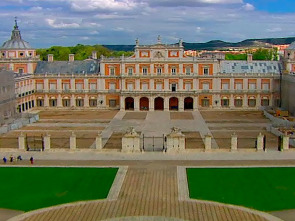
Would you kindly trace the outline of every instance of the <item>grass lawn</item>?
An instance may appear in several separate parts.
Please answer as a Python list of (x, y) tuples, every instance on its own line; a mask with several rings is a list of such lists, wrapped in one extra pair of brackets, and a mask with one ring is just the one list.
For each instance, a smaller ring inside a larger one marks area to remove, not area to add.
[(273, 211), (289, 209), (295, 209), (295, 168), (189, 168), (187, 171), (190, 198), (204, 200), (215, 201), (230, 204), (239, 205), (263, 211)]
[(116, 175), (118, 168), (69, 168), (47, 167), (0, 167), (1, 182), (0, 183), (1, 194), (0, 201), (0, 208), (28, 211), (45, 207), (72, 202), (86, 200), (102, 199), (107, 197), (108, 193)]

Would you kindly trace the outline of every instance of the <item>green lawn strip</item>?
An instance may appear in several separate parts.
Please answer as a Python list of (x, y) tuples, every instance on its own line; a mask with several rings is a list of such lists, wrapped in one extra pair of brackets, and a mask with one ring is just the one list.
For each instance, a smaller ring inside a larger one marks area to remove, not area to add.
[(4, 208), (24, 211), (28, 211), (51, 206), (78, 201), (89, 200), (102, 199), (106, 198), (119, 168), (78, 168), (30, 167), (0, 167), (1, 180), (0, 185), (1, 192), (0, 203), (0, 208)]
[(291, 209), (295, 209), (295, 168), (189, 168), (187, 171), (189, 189), (191, 198), (204, 200), (215, 201), (230, 204), (239, 205), (263, 211), (273, 211)]

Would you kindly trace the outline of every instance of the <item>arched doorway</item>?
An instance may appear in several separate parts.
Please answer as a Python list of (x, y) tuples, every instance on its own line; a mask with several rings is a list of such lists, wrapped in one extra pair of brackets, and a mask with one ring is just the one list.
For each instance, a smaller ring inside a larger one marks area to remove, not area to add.
[(169, 110), (178, 110), (178, 98), (174, 97), (171, 97), (169, 100)]
[(189, 97), (186, 97), (184, 100), (184, 110), (193, 110), (193, 98)]
[(140, 99), (140, 110), (146, 111), (149, 110), (149, 99), (147, 97), (143, 97), (141, 98)]
[(164, 99), (161, 97), (157, 97), (156, 99), (155, 97), (154, 104), (154, 109), (157, 110), (164, 110)]
[(129, 97), (125, 98), (125, 110), (134, 110), (134, 99), (132, 97)]

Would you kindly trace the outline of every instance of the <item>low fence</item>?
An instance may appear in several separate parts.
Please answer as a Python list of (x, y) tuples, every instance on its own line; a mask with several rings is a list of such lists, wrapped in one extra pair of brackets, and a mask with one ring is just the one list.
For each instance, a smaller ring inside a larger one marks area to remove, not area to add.
[(7, 124), (0, 127), (0, 134), (4, 134), (10, 131), (15, 130), (22, 128), (22, 127), (27, 125), (38, 121), (39, 119), (39, 115), (37, 114), (25, 114), (27, 115), (23, 115), (23, 117), (19, 119), (14, 120), (12, 123)]

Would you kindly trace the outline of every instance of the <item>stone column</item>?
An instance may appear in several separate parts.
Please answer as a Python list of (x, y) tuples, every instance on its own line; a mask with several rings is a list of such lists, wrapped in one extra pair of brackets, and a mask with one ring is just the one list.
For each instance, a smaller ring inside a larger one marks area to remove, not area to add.
[(76, 135), (72, 130), (72, 133), (70, 137), (70, 150), (75, 150), (76, 148)]
[(282, 142), (281, 150), (289, 150), (289, 141), (290, 137), (286, 134), (282, 136), (284, 137), (281, 139), (283, 139)]
[(263, 151), (264, 141), (264, 135), (260, 133), (259, 134), (257, 137), (256, 146), (257, 151)]
[(171, 133), (167, 135), (167, 146), (164, 151), (165, 151), (169, 153), (174, 153), (183, 152), (185, 149), (185, 135), (183, 135), (180, 129), (176, 127), (174, 127), (171, 129)]
[(139, 105), (140, 107), (139, 102), (139, 97), (134, 97), (134, 109), (135, 111), (139, 111)]
[(125, 110), (125, 97), (124, 96), (120, 96), (120, 110), (123, 111)]
[(150, 97), (149, 100), (149, 111), (154, 111), (154, 100), (155, 98), (154, 97)]
[(46, 134), (44, 137), (44, 149), (45, 151), (50, 149), (51, 147), (51, 139), (49, 134)]
[(205, 136), (205, 151), (210, 151), (211, 149), (212, 144), (211, 139), (212, 141), (212, 136), (208, 134), (206, 135)]
[(22, 131), (18, 138), (18, 148), (21, 150), (25, 150), (26, 144), (25, 136)]
[(84, 107), (89, 107), (89, 98), (88, 94), (85, 94), (84, 99)]
[(96, 137), (95, 149), (100, 150), (102, 149), (102, 137), (100, 132), (99, 132)]
[(238, 149), (238, 139), (236, 133), (235, 133), (231, 135), (231, 151), (237, 151)]
[(169, 97), (164, 97), (164, 111), (169, 111)]
[(130, 127), (129, 129), (122, 138), (122, 152), (128, 153), (129, 152), (140, 152), (140, 137), (136, 131), (135, 131), (133, 127)]
[(199, 100), (198, 96), (194, 97), (193, 98), (193, 103), (194, 101), (193, 105), (193, 109), (194, 111), (198, 110), (199, 102), (198, 98)]
[(58, 94), (57, 99), (57, 107), (62, 107), (62, 99), (61, 94)]
[(178, 100), (179, 104), (179, 111), (184, 111), (184, 97), (179, 97), (179, 102)]

